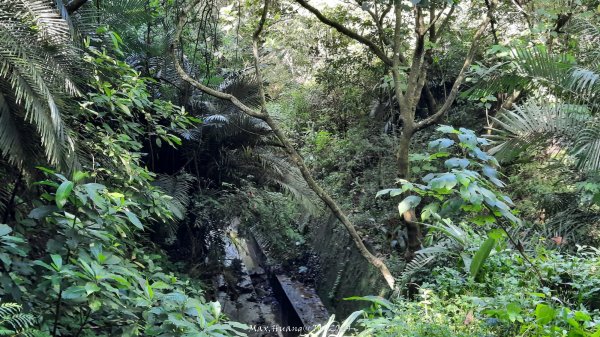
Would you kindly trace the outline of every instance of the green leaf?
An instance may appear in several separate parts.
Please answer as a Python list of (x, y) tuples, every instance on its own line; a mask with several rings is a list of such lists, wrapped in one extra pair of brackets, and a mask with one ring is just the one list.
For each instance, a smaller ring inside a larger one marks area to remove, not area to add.
[(453, 140), (446, 138), (442, 138), (429, 142), (428, 147), (431, 149), (436, 149), (438, 150), (445, 149), (451, 146), (455, 143), (454, 140)]
[(506, 236), (506, 232), (503, 231), (505, 230), (499, 229), (495, 229), (488, 232), (488, 236), (497, 240), (501, 240), (502, 239)]
[(555, 310), (551, 307), (548, 305), (541, 303), (537, 305), (535, 310), (536, 320), (538, 324), (543, 325), (550, 323), (554, 318), (555, 316)]
[(52, 254), (51, 256), (52, 262), (53, 260), (52, 266), (53, 266), (55, 270), (60, 271), (62, 267), (63, 262), (61, 256), (56, 254)]
[(401, 215), (410, 209), (414, 208), (415, 207), (420, 203), (421, 199), (421, 197), (417, 196), (407, 196), (403, 201), (398, 204), (398, 210), (400, 214)]
[(514, 322), (519, 319), (521, 310), (522, 310), (521, 306), (517, 303), (512, 302), (514, 303), (509, 303), (506, 308), (507, 310), (508, 317), (511, 322)]
[(441, 125), (435, 130), (444, 133), (454, 133), (458, 134), (460, 132), (453, 127), (448, 125)]
[(376, 194), (376, 198), (381, 196), (383, 195), (390, 194), (391, 197), (396, 196), (402, 193), (403, 192), (402, 189), (394, 188), (389, 188), (391, 189), (386, 189), (378, 191)]
[(116, 102), (116, 104), (126, 115), (131, 116), (131, 112), (129, 108), (125, 104), (118, 102)]
[(469, 166), (470, 162), (468, 159), (464, 158), (450, 158), (444, 162), (444, 165), (449, 169), (457, 167), (463, 168), (463, 169)]
[(28, 217), (34, 219), (39, 220), (45, 217), (50, 214), (54, 213), (54, 212), (59, 210), (60, 209), (53, 205), (46, 205), (33, 209), (28, 215)]
[(76, 183), (89, 176), (87, 173), (79, 171), (76, 171), (73, 175), (73, 181)]
[(9, 226), (5, 224), (0, 224), (0, 236), (3, 236), (8, 234), (12, 232), (12, 228)]
[(592, 320), (591, 316), (584, 312), (580, 311), (576, 311), (574, 314), (574, 318), (578, 321), (586, 322)]
[(147, 279), (144, 286), (144, 291), (146, 295), (150, 300), (154, 298), (154, 292), (151, 285), (149, 283)]
[(489, 237), (481, 246), (473, 258), (470, 268), (471, 277), (475, 278), (480, 271), (483, 264), (489, 255), (495, 244), (496, 243), (496, 239)]
[(62, 298), (65, 299), (77, 300), (78, 299), (83, 299), (87, 296), (85, 287), (81, 286), (73, 286), (64, 290), (62, 294)]
[(431, 188), (438, 191), (438, 192), (443, 193), (451, 190), (453, 187), (457, 185), (458, 181), (455, 175), (451, 173), (445, 173), (429, 181), (428, 183)]
[(94, 300), (89, 303), (89, 306), (92, 312), (96, 312), (97, 311), (101, 308), (102, 302), (99, 300)]
[(142, 224), (138, 218), (133, 212), (126, 210), (124, 212), (127, 217), (132, 224), (139, 229), (143, 230), (144, 228)]
[(90, 282), (88, 282), (87, 284), (86, 282), (85, 289), (86, 293), (88, 296), (93, 293), (101, 290), (99, 286), (94, 283)]
[(55, 201), (57, 205), (60, 209), (62, 209), (71, 193), (74, 186), (73, 182), (69, 181), (64, 181), (58, 188), (56, 192), (55, 199)]

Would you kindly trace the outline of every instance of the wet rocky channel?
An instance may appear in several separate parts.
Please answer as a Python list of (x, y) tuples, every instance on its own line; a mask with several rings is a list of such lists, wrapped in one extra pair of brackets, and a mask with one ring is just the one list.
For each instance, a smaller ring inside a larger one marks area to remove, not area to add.
[(279, 271), (272, 270), (270, 266), (266, 264), (267, 258), (261, 246), (252, 235), (248, 234), (244, 237), (238, 236), (237, 228), (240, 221), (233, 221), (229, 229), (228, 235), (223, 237), (224, 247), (223, 272), (217, 275), (214, 280), (217, 291), (217, 299), (221, 304), (225, 313), (233, 320), (245, 323), (250, 326), (249, 336), (298, 336), (302, 332), (308, 332), (316, 325), (325, 323), (329, 317), (329, 313), (313, 287), (306, 285)]

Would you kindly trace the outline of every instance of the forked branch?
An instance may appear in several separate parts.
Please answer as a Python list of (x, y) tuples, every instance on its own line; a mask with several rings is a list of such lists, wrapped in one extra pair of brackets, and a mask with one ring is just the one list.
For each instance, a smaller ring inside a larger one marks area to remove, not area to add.
[(323, 23), (329, 26), (335, 28), (339, 32), (365, 45), (379, 58), (386, 64), (389, 66), (392, 66), (392, 59), (389, 58), (383, 50), (378, 47), (376, 43), (371, 40), (332, 20), (328, 18), (324, 15), (316, 8), (310, 5), (307, 1), (303, 0), (296, 0), (296, 2), (306, 9), (312, 13)]
[(464, 81), (467, 72), (474, 58), (478, 45), (480, 39), (490, 21), (488, 16), (479, 27), (473, 38), (472, 43), (459, 74), (455, 80), (451, 90), (442, 106), (438, 110), (436, 113), (421, 121), (416, 124), (416, 129), (418, 130), (431, 125), (444, 115), (450, 108), (454, 102), (458, 93), (460, 87)]

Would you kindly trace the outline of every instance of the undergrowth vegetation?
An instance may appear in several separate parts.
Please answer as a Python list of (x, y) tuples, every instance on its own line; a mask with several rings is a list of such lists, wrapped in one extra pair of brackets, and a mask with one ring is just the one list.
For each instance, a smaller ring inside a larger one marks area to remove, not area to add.
[(599, 74), (600, 8), (594, 0), (315, 1), (141, 0), (0, 0), (0, 336), (253, 336), (248, 326), (286, 324), (297, 320), (280, 317), (282, 298), (268, 281), (283, 275), (334, 313), (308, 336), (399, 336), (600, 337), (600, 165)]

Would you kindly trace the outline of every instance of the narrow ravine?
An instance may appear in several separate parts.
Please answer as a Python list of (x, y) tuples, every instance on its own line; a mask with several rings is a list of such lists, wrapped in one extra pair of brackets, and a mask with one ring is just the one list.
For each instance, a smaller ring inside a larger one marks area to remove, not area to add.
[(234, 219), (223, 238), (224, 247), (223, 272), (215, 277), (214, 281), (217, 289), (217, 299), (221, 304), (225, 313), (232, 319), (246, 324), (252, 327), (247, 335), (256, 337), (269, 336), (297, 336), (304, 332), (310, 331), (313, 327), (327, 321), (329, 314), (313, 287), (307, 286), (280, 271), (275, 272), (266, 262), (268, 260), (261, 246), (250, 233), (240, 237), (237, 228), (240, 223), (238, 219)]

